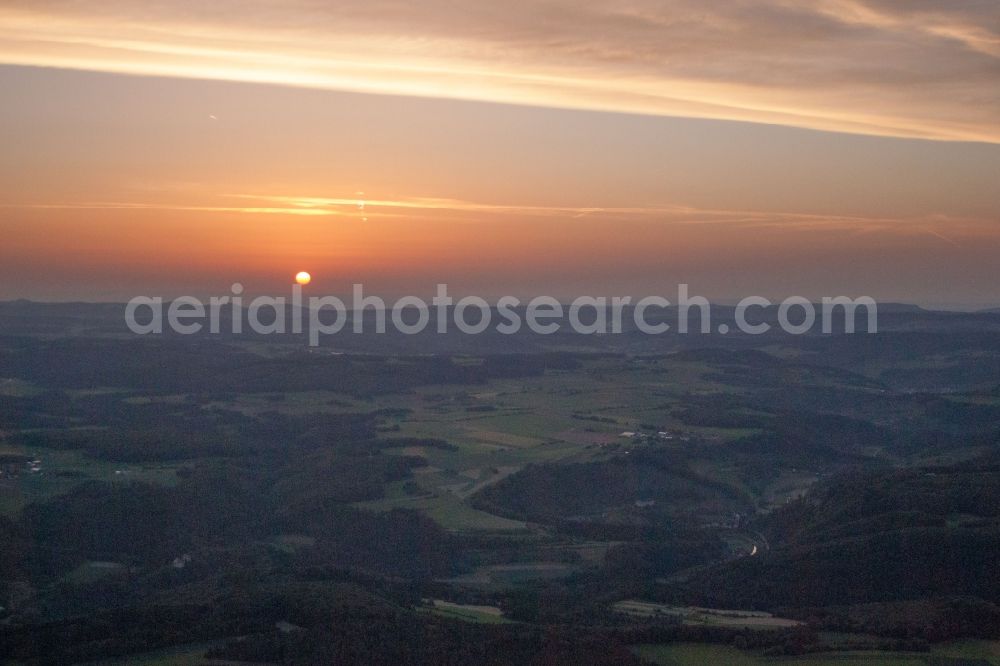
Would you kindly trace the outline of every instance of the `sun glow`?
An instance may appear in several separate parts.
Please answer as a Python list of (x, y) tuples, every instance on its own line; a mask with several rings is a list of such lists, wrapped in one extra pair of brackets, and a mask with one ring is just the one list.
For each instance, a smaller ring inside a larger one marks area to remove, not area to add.
[(295, 280), (297, 284), (302, 285), (308, 285), (311, 281), (311, 275), (305, 271), (300, 271), (295, 276)]

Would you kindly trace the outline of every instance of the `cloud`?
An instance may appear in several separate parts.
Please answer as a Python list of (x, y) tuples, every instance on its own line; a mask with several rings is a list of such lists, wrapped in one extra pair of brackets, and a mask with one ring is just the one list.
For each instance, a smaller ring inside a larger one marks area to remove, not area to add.
[[(957, 247), (962, 247), (953, 237), (995, 240), (995, 221), (985, 219), (935, 214), (905, 217), (885, 217), (703, 208), (679, 205), (653, 205), (626, 207), (592, 206), (551, 206), (500, 204), (442, 197), (412, 197), (360, 199), (348, 196), (308, 196), (230, 193), (217, 195), (213, 201), (199, 205), (179, 204), (162, 201), (109, 202), (105, 201), (10, 204), (0, 205), (0, 209), (88, 211), (151, 211), (322, 217), (331, 217), (346, 223), (373, 221), (439, 222), (443, 221), (480, 223), (485, 221), (520, 222), (533, 220), (582, 224), (593, 222), (715, 227), (731, 230), (736, 229), (855, 236), (886, 234), (894, 236), (933, 236)], [(244, 201), (248, 205), (233, 205)]]
[(10, 0), (0, 7), (0, 62), (143, 74), (261, 82), (377, 93), (403, 94), (558, 107), (740, 120), (855, 133), (1000, 143), (1000, 4), (989, 0), (914, 1), (874, 0), (733, 0), (709, 3), (698, 0), (619, 0), (586, 4), (571, 0), (525, 0), (510, 6), (488, 0), (405, 2), (398, 0), (343, 0), (333, 3), (310, 0), (219, 0), (210, 3), (176, 0), (108, 0), (96, 8), (65, 0)]

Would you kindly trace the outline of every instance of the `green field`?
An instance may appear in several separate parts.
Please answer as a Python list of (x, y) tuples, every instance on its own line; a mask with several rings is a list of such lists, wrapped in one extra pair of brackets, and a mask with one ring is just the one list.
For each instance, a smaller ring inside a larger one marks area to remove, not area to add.
[(510, 622), (502, 614), (499, 608), (490, 606), (482, 606), (461, 604), (435, 599), (428, 608), (428, 612), (445, 617), (471, 622), (491, 624), (505, 623)]
[(221, 642), (209, 642), (207, 643), (198, 643), (186, 644), (149, 652), (95, 662), (90, 662), (89, 666), (196, 666), (206, 664), (213, 664), (219, 666), (233, 665), (240, 662), (206, 660), (204, 656), (207, 650), (219, 644)]
[(31, 502), (43, 501), (64, 493), (85, 480), (97, 480), (109, 482), (121, 482), (136, 481), (172, 485), (177, 482), (176, 472), (180, 464), (162, 463), (136, 464), (105, 461), (94, 458), (78, 450), (60, 450), (0, 445), (0, 454), (28, 455), (41, 461), (41, 471), (35, 473), (25, 472), (16, 477), (0, 477), (0, 515), (12, 515)]
[(1000, 643), (993, 641), (959, 641), (935, 646), (930, 653), (909, 653), (865, 651), (861, 652), (825, 653), (792, 657), (766, 657), (727, 646), (685, 643), (666, 645), (641, 645), (634, 648), (635, 654), (662, 666), (698, 666), (709, 665), (742, 666), (921, 666), (935, 664), (947, 664), (947, 659), (961, 659), (982, 660), (991, 664), (1000, 664)]
[(713, 609), (688, 606), (671, 606), (635, 600), (627, 600), (614, 603), (613, 608), (617, 612), (638, 617), (649, 618), (671, 616), (680, 618), (684, 624), (715, 626), (740, 627), (757, 630), (785, 628), (802, 624), (796, 621), (774, 616), (765, 612)]
[(474, 509), (468, 503), (457, 497), (449, 494), (435, 497), (397, 498), (355, 504), (356, 507), (379, 511), (390, 510), (394, 508), (405, 508), (421, 511), (447, 529), (457, 531), (517, 531), (526, 529), (525, 523), (497, 516)]

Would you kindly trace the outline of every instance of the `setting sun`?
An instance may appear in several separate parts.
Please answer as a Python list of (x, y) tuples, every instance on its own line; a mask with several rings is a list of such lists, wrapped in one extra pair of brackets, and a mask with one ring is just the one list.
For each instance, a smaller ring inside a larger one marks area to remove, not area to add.
[(300, 285), (308, 285), (311, 281), (311, 276), (307, 271), (302, 271), (297, 273), (295, 277), (295, 281)]

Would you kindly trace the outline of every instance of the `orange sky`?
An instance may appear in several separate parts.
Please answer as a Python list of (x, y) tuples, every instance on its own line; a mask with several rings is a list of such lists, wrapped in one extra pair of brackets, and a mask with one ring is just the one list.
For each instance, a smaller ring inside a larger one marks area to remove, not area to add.
[(0, 6), (0, 232), (0, 298), (119, 300), (140, 293), (210, 295), (239, 280), (255, 291), (283, 290), (298, 269), (314, 273), (313, 289), (340, 294), (355, 280), (388, 294), (430, 293), (438, 281), (484, 295), (670, 293), (679, 281), (710, 297), (865, 294), (884, 299), (970, 306), (1000, 303), (1000, 202), (999, 43), (990, 6), (974, 2), (898, 4), (871, 0), (733, 2), (707, 10), (686, 1), (610, 3), (599, 9), (529, 3), (511, 15), (492, 3), (470, 3), (462, 12), (431, 2), (419, 16), (397, 3), (245, 2), (235, 14), (214, 3), (111, 1), (83, 15), (75, 3), (50, 0)]

